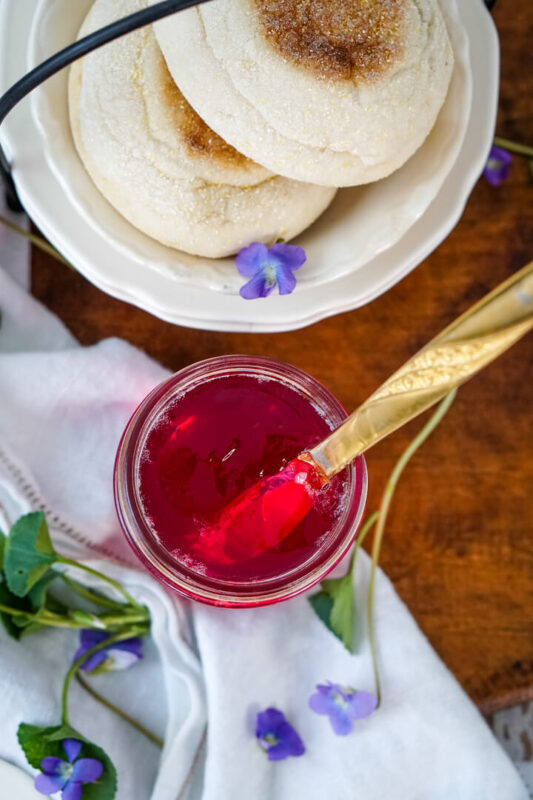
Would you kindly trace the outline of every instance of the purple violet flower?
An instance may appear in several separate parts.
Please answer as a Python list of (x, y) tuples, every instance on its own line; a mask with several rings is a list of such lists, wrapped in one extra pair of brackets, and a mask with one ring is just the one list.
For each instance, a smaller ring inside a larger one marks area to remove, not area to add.
[(43, 758), (40, 765), (42, 772), (35, 779), (34, 785), (36, 790), (46, 796), (61, 791), (62, 800), (80, 800), (82, 796), (82, 784), (95, 782), (99, 779), (103, 771), (103, 764), (98, 760), (90, 758), (84, 758), (78, 759), (82, 745), (81, 741), (72, 738), (62, 739), (62, 745), (67, 756), (68, 762), (56, 757), (50, 756)]
[(296, 279), (293, 274), (295, 270), (299, 269), (306, 260), (306, 255), (304, 249), (298, 246), (281, 243), (275, 244), (268, 249), (264, 243), (255, 242), (238, 252), (235, 260), (237, 268), (240, 274), (251, 279), (240, 289), (240, 295), (245, 299), (252, 299), (268, 296), (273, 290), (277, 282), (280, 295), (290, 294), (296, 286)]
[(504, 149), (492, 145), (484, 170), (482, 174), (489, 183), (493, 186), (498, 186), (503, 180), (507, 179), (509, 172), (509, 167), (512, 160), (511, 154)]
[(290, 756), (300, 756), (304, 754), (305, 747), (297, 732), (286, 719), (282, 712), (271, 707), (257, 714), (256, 723), (256, 736), (260, 745), (266, 752), (270, 761), (276, 761), (283, 760)]
[(328, 716), (332, 727), (335, 734), (345, 736), (353, 730), (353, 724), (355, 720), (364, 718), (370, 715), (377, 706), (377, 697), (371, 693), (359, 691), (328, 682), (324, 685), (316, 685), (317, 692), (309, 698), (309, 708), (319, 714), (323, 714)]
[[(143, 657), (142, 650), (142, 641), (138, 636), (122, 641), (112, 643), (109, 648), (104, 648), (90, 656), (84, 661), (81, 667), (84, 671), (96, 674), (104, 672), (126, 669), (136, 663)], [(91, 648), (110, 637), (107, 632), (83, 628), (80, 632), (80, 645), (74, 656), (73, 661), (75, 661)]]

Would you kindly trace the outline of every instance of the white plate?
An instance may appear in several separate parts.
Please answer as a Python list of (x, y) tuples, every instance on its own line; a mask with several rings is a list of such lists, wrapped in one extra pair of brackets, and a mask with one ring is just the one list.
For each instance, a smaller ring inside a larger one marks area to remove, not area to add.
[[(169, 321), (193, 327), (241, 331), (275, 331), (299, 328), (335, 313), (357, 307), (379, 295), (411, 270), (449, 233), (459, 217), (467, 197), (484, 164), (492, 138), (497, 100), (498, 68), (498, 42), (492, 22), (480, 0), (459, 4), (460, 26), (454, 26), (454, 47), (458, 50), (461, 93), (456, 97), (462, 116), (451, 112), (440, 136), (431, 137), (403, 169), (385, 181), (355, 190), (343, 190), (332, 210), (299, 239), (308, 252), (309, 262), (301, 271), (294, 295), (247, 302), (235, 294), (241, 281), (231, 263), (211, 262), (192, 271), (180, 265), (183, 255), (163, 247), (137, 232), (100, 198), (74, 155), (66, 118), (65, 75), (55, 76), (34, 102), (48, 142), (46, 157), (41, 137), (27, 105), (14, 111), (3, 130), (3, 142), (14, 163), (14, 175), (21, 199), (42, 230), (82, 273), (106, 292), (140, 306)], [(15, 0), (1, 0), (0, 28), (4, 37), (0, 70), (0, 85), (6, 87), (24, 70), (21, 62), (31, 20), (31, 9)], [(67, 0), (41, 0), (37, 8), (39, 24), (34, 24), (30, 58), (44, 57), (63, 40), (58, 39), (50, 49), (51, 31), (70, 26), (76, 29), (78, 8), (85, 10), (87, 1), (76, 3), (76, 21), (72, 21), (72, 4)], [(470, 106), (468, 48), (461, 44), (461, 25), (469, 39), (472, 82), (472, 106), (462, 147), (459, 120)], [(369, 234), (365, 252), (355, 260), (353, 247), (361, 233)], [(365, 224), (352, 240), (348, 234), (362, 214)], [(414, 166), (419, 159), (422, 179), (417, 183)], [(453, 9), (453, 0), (446, 0), (446, 9)], [(371, 233), (387, 229), (385, 237)], [(453, 167), (454, 154), (461, 149)]]
[[(331, 206), (319, 221), (294, 241), (306, 249), (308, 261), (298, 275), (299, 282), (297, 291), (330, 282), (353, 271), (396, 242), (422, 214), (436, 195), (456, 159), (465, 134), (471, 106), (471, 77), (468, 59), (468, 41), (458, 17), (456, 0), (443, 0), (455, 56), (455, 67), (446, 102), (428, 139), (406, 165), (387, 179), (365, 186), (340, 191)], [(92, 182), (76, 152), (70, 130), (67, 99), (67, 70), (34, 92), (32, 99), (33, 112), (44, 141), (45, 155), (53, 171), (63, 186), (66, 196), (88, 223), (93, 226), (96, 235), (122, 251), (130, 261), (144, 270), (158, 271), (174, 280), (200, 288), (237, 295), (243, 280), (236, 270), (233, 258), (214, 259), (192, 256), (159, 244), (136, 229), (111, 207)], [(28, 47), (28, 68), (33, 67), (74, 40), (93, 0), (78, 0), (73, 9), (71, 0), (40, 0), (33, 18)]]

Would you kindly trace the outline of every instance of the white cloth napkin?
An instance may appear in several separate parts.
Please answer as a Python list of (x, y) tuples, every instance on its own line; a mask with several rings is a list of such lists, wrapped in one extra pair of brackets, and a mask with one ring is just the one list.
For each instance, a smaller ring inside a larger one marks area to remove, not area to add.
[[(58, 320), (32, 300), (0, 269), (0, 512), (13, 519), (28, 508), (46, 508), (56, 547), (70, 554), (105, 558), (98, 567), (121, 579), (152, 610), (153, 636), (145, 661), (128, 671), (94, 678), (97, 689), (166, 739), (160, 762), (158, 749), (75, 687), (71, 701), (73, 724), (110, 753), (119, 774), (118, 800), (301, 800), (384, 800), (527, 800), (527, 790), (480, 715), (432, 649), (383, 573), (378, 574), (376, 593), (376, 632), (383, 687), (383, 705), (346, 737), (335, 737), (326, 717), (315, 715), (307, 706), (316, 684), (327, 680), (369, 691), (374, 689), (363, 613), (369, 566), (367, 557), (361, 553), (356, 574), (358, 652), (351, 656), (315, 616), (304, 596), (276, 606), (250, 610), (220, 610), (171, 598), (150, 576), (130, 567), (138, 567), (121, 536), (112, 501), (112, 465), (120, 435), (137, 402), (167, 373), (143, 354), (122, 341), (109, 340), (81, 349)], [(48, 725), (59, 721), (59, 694), (63, 675), (77, 646), (76, 636), (67, 630), (33, 634), (18, 644), (0, 633), (1, 711), (0, 756), (25, 766), (14, 734), (19, 721)], [(252, 736), (255, 713), (271, 705), (281, 709), (305, 740), (305, 755), (270, 764)], [(207, 724), (206, 747), (201, 742)]]

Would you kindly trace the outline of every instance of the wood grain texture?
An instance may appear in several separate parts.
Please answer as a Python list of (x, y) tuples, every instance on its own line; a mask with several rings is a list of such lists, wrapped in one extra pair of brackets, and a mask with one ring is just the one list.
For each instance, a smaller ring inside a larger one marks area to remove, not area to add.
[[(530, 335), (463, 388), (442, 426), (413, 460), (404, 475), (392, 507), (382, 555), (382, 565), (441, 657), (484, 712), (533, 696), (533, 480), (532, 387), (533, 339)], [(81, 343), (90, 344), (110, 335), (125, 338), (174, 371), (203, 358), (229, 353), (266, 355), (295, 364), (318, 378), (351, 410), (363, 400), (408, 357), (479, 297), (533, 257), (532, 190), (525, 161), (514, 159), (509, 180), (496, 190), (480, 180), (456, 229), (428, 259), (391, 291), (365, 308), (327, 320), (300, 332), (271, 335), (228, 334), (196, 331), (172, 326), (100, 292), (78, 275), (36, 250), (33, 255), (33, 293), (62, 318)], [(503, 137), (531, 143), (533, 138), (532, 73), (525, 68), (529, 57), (533, 16), (532, 0), (515, 0), (511, 7), (501, 0), (493, 11), (502, 42), (502, 83), (497, 133)], [(369, 509), (374, 509), (394, 462), (422, 423), (417, 420), (369, 453), (370, 488)]]

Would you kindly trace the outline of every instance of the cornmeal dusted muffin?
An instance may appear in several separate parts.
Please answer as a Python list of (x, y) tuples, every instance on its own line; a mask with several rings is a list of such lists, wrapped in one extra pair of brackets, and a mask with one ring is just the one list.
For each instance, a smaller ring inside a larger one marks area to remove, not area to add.
[[(290, 239), (309, 225), (329, 204), (335, 193), (333, 189), (301, 183), (277, 176), (242, 155), (210, 129), (190, 106), (172, 79), (150, 26), (123, 37), (88, 55), (72, 66), (69, 78), (69, 102), (72, 130), (77, 149), (93, 181), (110, 203), (136, 227), (164, 244), (195, 254), (217, 257), (233, 254), (252, 241), (272, 242), (278, 239)], [(147, 5), (146, 0), (96, 0), (80, 31), (81, 36)]]
[(248, 157), (272, 171), (293, 179), (331, 186), (357, 185), (383, 178), (401, 166), (425, 140), (446, 97), (453, 66), (453, 53), (438, 0), (216, 0), (161, 20), (153, 26), (171, 74), (189, 102), (212, 129)]

